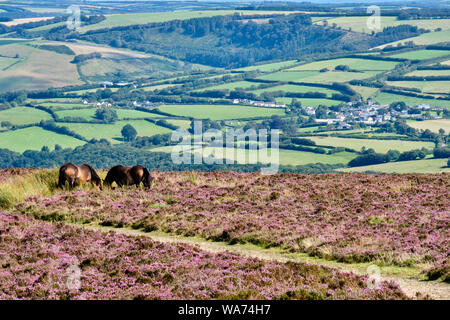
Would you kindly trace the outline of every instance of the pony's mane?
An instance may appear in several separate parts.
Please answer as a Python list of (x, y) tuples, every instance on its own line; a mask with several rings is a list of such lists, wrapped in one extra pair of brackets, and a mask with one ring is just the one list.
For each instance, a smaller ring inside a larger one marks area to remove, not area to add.
[(101, 181), (101, 179), (94, 169), (88, 164), (87, 163), (83, 163), (83, 166), (88, 167), (91, 172), (92, 177), (97, 180), (97, 179)]

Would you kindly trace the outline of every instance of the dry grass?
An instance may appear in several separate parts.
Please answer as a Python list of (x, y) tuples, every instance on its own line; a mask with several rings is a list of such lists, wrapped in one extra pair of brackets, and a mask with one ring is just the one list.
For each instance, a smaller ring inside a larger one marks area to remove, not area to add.
[(12, 21), (4, 22), (0, 22), (2, 24), (8, 26), (13, 26), (17, 25), (22, 24), (33, 22), (43, 21), (55, 18), (53, 17), (39, 17), (35, 18), (31, 18), (15, 19)]

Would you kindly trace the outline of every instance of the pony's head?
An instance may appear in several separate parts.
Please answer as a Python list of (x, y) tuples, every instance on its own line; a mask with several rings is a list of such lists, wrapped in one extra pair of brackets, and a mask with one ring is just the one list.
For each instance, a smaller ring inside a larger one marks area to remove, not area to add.
[(147, 168), (144, 168), (144, 176), (142, 181), (144, 185), (145, 188), (150, 189), (151, 187), (152, 182), (153, 178)]
[(89, 168), (91, 174), (91, 178), (92, 184), (96, 187), (94, 188), (98, 189), (102, 190), (102, 180), (95, 170), (88, 164), (84, 163), (83, 165)]

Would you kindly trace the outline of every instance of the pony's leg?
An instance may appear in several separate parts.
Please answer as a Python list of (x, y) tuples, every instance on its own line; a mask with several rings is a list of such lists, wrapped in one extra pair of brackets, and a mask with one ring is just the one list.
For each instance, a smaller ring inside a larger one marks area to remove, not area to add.
[(60, 176), (59, 179), (58, 184), (58, 188), (63, 189), (64, 189), (66, 181), (65, 177)]

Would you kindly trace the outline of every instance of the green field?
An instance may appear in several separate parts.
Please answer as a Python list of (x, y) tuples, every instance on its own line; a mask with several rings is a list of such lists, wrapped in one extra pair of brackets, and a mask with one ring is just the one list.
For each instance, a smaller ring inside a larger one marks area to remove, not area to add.
[[(318, 72), (314, 71), (300, 71), (296, 72), (278, 72), (265, 75), (258, 77), (258, 79), (276, 81), (302, 81), (306, 78), (314, 76), (318, 74)], [(303, 82), (307, 82), (306, 80)]]
[(371, 148), (380, 153), (385, 153), (390, 150), (397, 150), (401, 152), (417, 149), (421, 149), (423, 147), (430, 149), (434, 149), (434, 143), (429, 142), (413, 141), (391, 140), (362, 139), (350, 138), (346, 138), (314, 136), (309, 136), (305, 138), (313, 140), (318, 145), (330, 146), (337, 147), (345, 147), (353, 149), (359, 151), (363, 146), (367, 149)]
[(171, 119), (167, 119), (166, 122), (167, 122), (176, 126), (177, 126), (182, 129), (189, 129), (191, 124), (191, 121), (189, 120), (185, 120)]
[(42, 120), (51, 120), (52, 118), (50, 114), (44, 111), (32, 108), (26, 107), (16, 107), (6, 110), (0, 111), (0, 121), (10, 121), (12, 124), (17, 125), (31, 124), (40, 122)]
[(405, 76), (418, 76), (422, 77), (433, 76), (450, 76), (450, 70), (415, 70), (415, 71), (405, 74)]
[(53, 102), (46, 102), (42, 103), (36, 102), (40, 105), (38, 106), (46, 107), (53, 110), (54, 111), (67, 110), (71, 110), (90, 109), (94, 107), (91, 105), (80, 103), (74, 103), (51, 101)]
[(146, 86), (138, 88), (138, 90), (150, 91), (166, 89), (166, 88), (180, 86), (176, 84), (162, 84), (160, 85)]
[(377, 93), (379, 89), (380, 88), (375, 88), (362, 86), (358, 86), (350, 85), (351, 88), (363, 97), (363, 99), (367, 99), (371, 97)]
[(430, 131), (438, 133), (440, 129), (444, 129), (446, 134), (450, 134), (450, 119), (438, 119), (436, 120), (427, 120), (423, 121), (407, 120), (407, 124), (411, 127), (424, 130), (429, 129)]
[[(85, 119), (89, 121), (95, 120), (95, 116), (96, 108), (86, 108), (82, 109), (77, 109), (57, 111), (56, 113), (60, 118), (69, 117), (80, 117)], [(136, 110), (128, 109), (114, 109), (117, 113), (119, 119), (128, 119), (126, 118), (135, 119), (140, 119), (160, 117), (159, 115), (151, 113)]]
[(375, 165), (356, 167), (351, 168), (339, 169), (339, 171), (346, 172), (361, 172), (370, 171), (388, 173), (431, 173), (446, 172), (450, 172), (450, 167), (446, 167), (447, 159), (424, 159), (422, 160), (394, 162)]
[(450, 107), (450, 101), (448, 100), (425, 99), (400, 95), (393, 94), (384, 92), (381, 92), (374, 97), (374, 101), (383, 105), (387, 105), (393, 102), (403, 101), (408, 105), (413, 105), (411, 106), (422, 104), (428, 104), (434, 106), (439, 106)]
[[(301, 103), (303, 107), (318, 107), (319, 105), (328, 106), (335, 106), (344, 103), (343, 101), (334, 100), (330, 99), (325, 99), (305, 98), (296, 98), (297, 101)], [(281, 97), (279, 98), (275, 98), (275, 101), (280, 103), (291, 104), (293, 98), (287, 97)]]
[(122, 128), (127, 124), (131, 124), (136, 130), (139, 136), (152, 136), (158, 134), (162, 134), (171, 132), (171, 130), (167, 128), (158, 126), (145, 120), (133, 120), (129, 121), (118, 121), (113, 124), (102, 124), (80, 123), (60, 123), (73, 131), (90, 140), (94, 138), (98, 139), (104, 138), (113, 143), (117, 143), (124, 142), (121, 133)]
[(284, 71), (265, 75), (258, 78), (263, 80), (282, 81), (302, 82), (315, 83), (326, 83), (330, 84), (334, 82), (347, 82), (353, 80), (357, 80), (370, 78), (381, 72), (379, 71), (351, 72), (331, 71), (327, 72), (309, 71)]
[(193, 90), (194, 92), (197, 91), (197, 92), (209, 90), (234, 90), (238, 88), (247, 89), (252, 87), (252, 86), (256, 87), (259, 86), (259, 83), (252, 82), (246, 81), (235, 81), (237, 82), (232, 82), (214, 86)]
[(423, 93), (450, 93), (450, 81), (386, 81), (385, 83), (388, 85), (397, 87), (416, 88), (420, 89)]
[(280, 85), (282, 86), (268, 87), (270, 88), (259, 89), (252, 91), (253, 93), (258, 95), (265, 92), (282, 91), (287, 92), (298, 93), (315, 92), (326, 93), (330, 98), (332, 94), (335, 93), (337, 94), (341, 92), (338, 91), (329, 89), (321, 87), (306, 86), (296, 85)]
[(0, 148), (4, 148), (21, 153), (27, 150), (40, 150), (44, 146), (48, 146), (50, 150), (53, 150), (55, 145), (58, 144), (64, 148), (73, 148), (85, 144), (85, 142), (69, 136), (59, 134), (45, 130), (39, 127), (32, 127), (28, 128), (5, 132), (0, 133)]
[[(406, 24), (415, 26), (433, 31), (437, 28), (441, 28), (444, 30), (450, 29), (450, 19), (432, 19), (410, 20), (399, 20), (395, 17), (385, 16), (381, 15), (381, 21), (382, 27), (395, 26)], [(326, 19), (329, 25), (335, 23), (342, 28), (347, 30), (350, 28), (354, 31), (367, 33), (371, 33), (371, 30), (367, 26), (367, 17), (359, 17), (351, 16), (353, 17), (321, 18), (314, 22), (317, 24), (323, 24), (322, 21)]]
[(450, 50), (419, 50), (415, 51), (411, 51), (403, 53), (392, 55), (390, 57), (406, 59), (413, 60), (424, 60), (436, 58), (438, 57), (450, 55)]
[(315, 126), (311, 127), (299, 128), (298, 127), (297, 132), (304, 133), (309, 132), (313, 132), (319, 128), (321, 127), (318, 126)]
[(426, 33), (418, 36), (404, 39), (379, 46), (376, 48), (383, 48), (390, 45), (395, 46), (399, 44), (400, 43), (402, 44), (406, 42), (412, 41), (417, 45), (428, 45), (435, 44), (448, 41), (449, 38), (450, 40), (450, 30), (442, 30), (444, 31)]
[[(331, 155), (327, 155), (309, 152), (291, 150), (279, 149), (279, 164), (284, 165), (302, 165), (314, 163), (337, 164), (341, 163), (345, 164), (357, 156), (356, 154), (347, 152), (341, 152)], [(223, 148), (203, 147), (201, 151), (197, 148), (195, 152), (200, 153), (202, 150), (204, 156), (214, 155), (217, 159), (226, 159), (227, 148)], [(171, 145), (166, 147), (157, 147), (150, 150), (154, 152), (164, 152), (168, 153), (172, 152), (173, 148)], [(248, 163), (249, 157), (249, 150), (245, 149), (245, 160), (238, 163)], [(261, 151), (271, 156), (271, 150), (265, 149)], [(264, 161), (264, 155), (262, 158), (258, 157), (261, 163), (267, 163), (270, 161)], [(235, 147), (234, 151), (235, 157), (234, 155), (235, 162), (237, 158), (237, 150)]]
[(284, 61), (280, 62), (272, 63), (258, 65), (235, 69), (237, 71), (241, 71), (245, 72), (259, 70), (257, 71), (264, 72), (271, 72), (286, 68), (292, 65), (299, 63), (299, 61), (297, 60), (287, 60), (289, 61)]
[(229, 119), (238, 119), (258, 117), (269, 117), (273, 115), (284, 115), (285, 113), (284, 109), (266, 108), (255, 107), (236, 105), (165, 105), (158, 107), (159, 110), (177, 116), (191, 117), (199, 119), (224, 120)]
[(366, 71), (381, 71), (390, 70), (394, 68), (399, 62), (386, 61), (382, 61), (366, 59), (346, 58), (342, 58), (340, 59), (336, 59), (324, 60), (301, 65), (287, 70), (285, 71), (318, 71), (325, 68), (332, 69), (339, 65), (346, 65), (355, 70)]

